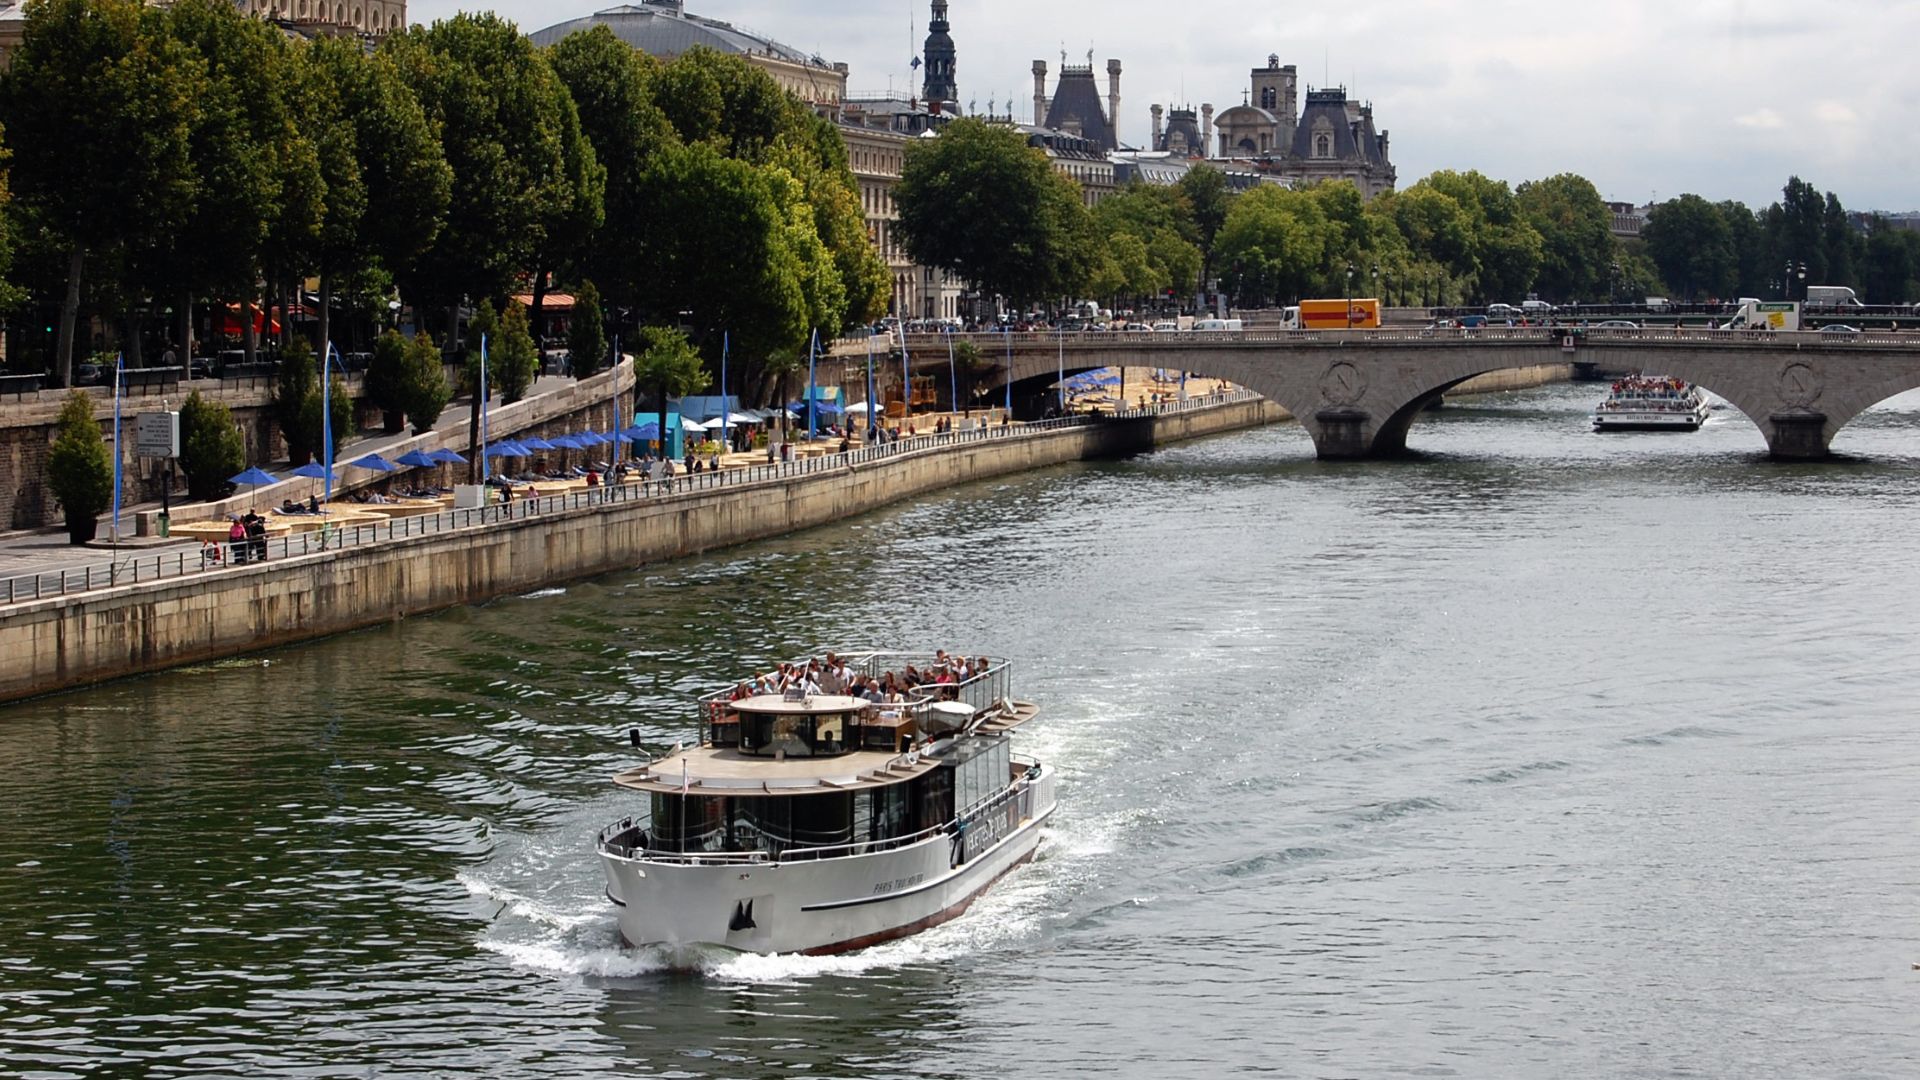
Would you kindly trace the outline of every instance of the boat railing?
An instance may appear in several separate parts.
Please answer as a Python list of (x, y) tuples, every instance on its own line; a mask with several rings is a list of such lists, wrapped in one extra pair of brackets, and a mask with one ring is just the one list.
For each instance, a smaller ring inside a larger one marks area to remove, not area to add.
[[(988, 656), (989, 667), (959, 683), (926, 683), (911, 688), (904, 703), (905, 710), (918, 715), (924, 714), (935, 702), (955, 700), (964, 702), (979, 712), (1011, 700), (1012, 660)], [(846, 662), (851, 671), (871, 677), (878, 677), (889, 671), (901, 673), (909, 666), (925, 669), (938, 662), (934, 654), (908, 652), (829, 650)], [(713, 724), (724, 720), (731, 705), (734, 688), (737, 682), (699, 697), (700, 742), (710, 741)], [(761, 675), (740, 681), (751, 683)], [(812, 657), (793, 662), (804, 663)]]
[(1021, 779), (1002, 792), (951, 821), (898, 837), (815, 847), (792, 846), (740, 852), (720, 851), (680, 852), (618, 842), (621, 837), (637, 830), (645, 837), (645, 821), (631, 816), (602, 829), (598, 838), (598, 849), (619, 857), (646, 862), (679, 865), (744, 865), (806, 862), (884, 852), (917, 844), (946, 833), (956, 837), (957, 862), (963, 862), (996, 843), (1032, 814), (1034, 789), (1041, 770), (1037, 762), (1018, 760), (1027, 768)]

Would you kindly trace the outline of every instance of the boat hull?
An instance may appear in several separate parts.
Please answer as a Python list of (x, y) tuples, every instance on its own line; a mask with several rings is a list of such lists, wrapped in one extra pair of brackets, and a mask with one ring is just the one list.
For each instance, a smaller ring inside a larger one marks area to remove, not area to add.
[(896, 849), (817, 860), (789, 859), (778, 862), (706, 861), (656, 861), (600, 850), (622, 937), (630, 946), (718, 946), (750, 953), (833, 953), (857, 949), (915, 933), (956, 917), (1003, 875), (1033, 857), (1043, 828), (1054, 809), (1054, 778), (1050, 772), (1034, 780), (1031, 803), (1016, 820), (1011, 813), (974, 826), (979, 843), (944, 833)]
[(1686, 432), (1697, 431), (1705, 421), (1705, 412), (1596, 414), (1593, 418), (1593, 429), (1598, 432), (1621, 431), (1677, 431)]

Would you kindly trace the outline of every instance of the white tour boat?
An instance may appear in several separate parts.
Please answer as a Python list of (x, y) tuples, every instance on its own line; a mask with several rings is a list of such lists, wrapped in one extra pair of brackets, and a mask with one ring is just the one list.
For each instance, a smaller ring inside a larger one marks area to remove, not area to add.
[[(634, 947), (714, 945), (752, 953), (834, 953), (908, 935), (958, 916), (999, 877), (1032, 857), (1055, 804), (1055, 770), (1012, 753), (1012, 731), (1038, 713), (1034, 705), (1012, 699), (1010, 662), (982, 657), (972, 661), (962, 682), (911, 686), (898, 703), (879, 704), (857, 696), (835, 676), (822, 681), (837, 692), (750, 693), (763, 679), (703, 699), (700, 742), (615, 776), (616, 785), (649, 796), (650, 810), (602, 830), (597, 844), (623, 939)], [(944, 658), (877, 652), (842, 656), (850, 681), (927, 668), (930, 676)]]
[(1614, 383), (1607, 398), (1597, 407), (1592, 417), (1594, 431), (1696, 431), (1705, 421), (1710, 410), (1705, 396), (1696, 386), (1671, 376), (1630, 375)]

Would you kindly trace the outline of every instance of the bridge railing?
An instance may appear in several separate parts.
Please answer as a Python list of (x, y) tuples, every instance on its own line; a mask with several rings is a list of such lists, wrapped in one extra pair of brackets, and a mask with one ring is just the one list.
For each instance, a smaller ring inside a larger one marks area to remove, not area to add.
[[(1224, 345), (1257, 344), (1300, 346), (1514, 344), (1662, 344), (1728, 344), (1745, 348), (1788, 349), (1848, 347), (1920, 350), (1920, 325), (1913, 331), (1774, 331), (1655, 327), (1611, 329), (1556, 326), (1491, 326), (1474, 328), (1392, 328), (1353, 330), (1316, 330), (1168, 331), (1164, 332), (1104, 331), (993, 333), (952, 335), (954, 340), (972, 342), (988, 360), (1010, 347), (1025, 351), (1105, 351), (1139, 346), (1159, 351), (1217, 348)], [(908, 346), (917, 351), (946, 343), (947, 334), (908, 334)]]

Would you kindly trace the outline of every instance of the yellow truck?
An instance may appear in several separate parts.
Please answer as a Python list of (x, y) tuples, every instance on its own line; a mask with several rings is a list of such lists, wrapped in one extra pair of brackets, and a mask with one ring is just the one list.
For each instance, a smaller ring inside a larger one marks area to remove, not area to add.
[(1318, 330), (1335, 329), (1375, 329), (1381, 327), (1381, 305), (1379, 299), (1369, 298), (1325, 299), (1302, 300), (1298, 306), (1286, 308), (1282, 324), (1284, 329)]

